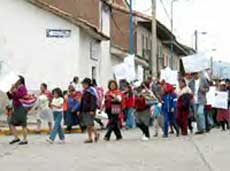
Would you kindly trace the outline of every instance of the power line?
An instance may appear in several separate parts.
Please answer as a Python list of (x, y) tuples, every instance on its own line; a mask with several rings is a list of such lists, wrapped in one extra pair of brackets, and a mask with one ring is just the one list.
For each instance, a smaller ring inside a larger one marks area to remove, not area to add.
[(152, 10), (152, 7), (148, 8), (144, 10), (141, 10), (141, 12), (147, 12)]
[(171, 18), (169, 14), (163, 1), (164, 0), (160, 0), (160, 2), (163, 8), (168, 19), (171, 20)]

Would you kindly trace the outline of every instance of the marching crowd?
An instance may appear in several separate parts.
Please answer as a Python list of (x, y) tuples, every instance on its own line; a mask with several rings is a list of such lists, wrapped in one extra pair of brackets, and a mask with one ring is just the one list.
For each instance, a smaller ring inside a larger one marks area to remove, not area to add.
[[(223, 80), (214, 82), (208, 79), (201, 73), (190, 73), (178, 79), (179, 83), (177, 87), (168, 83), (167, 80), (161, 80), (149, 77), (141, 85), (135, 86), (135, 84), (122, 80), (118, 83), (114, 80), (109, 81), (107, 92), (103, 88), (97, 85), (96, 80), (87, 78), (80, 82), (78, 77), (74, 77), (67, 90), (64, 91), (59, 88), (56, 88), (50, 92), (46, 83), (42, 83), (40, 87), (40, 92), (37, 97), (28, 93), (24, 79), (21, 75), (19, 80), (14, 84), (7, 94), (9, 99), (12, 101), (12, 106), (8, 105), (6, 108), (7, 119), (11, 132), (14, 137), (10, 144), (18, 143), (22, 145), (28, 144), (27, 137), (27, 116), (29, 111), (33, 109), (37, 114), (37, 132), (40, 133), (42, 121), (48, 121), (49, 135), (46, 142), (53, 144), (57, 135), (61, 143), (65, 143), (65, 135), (62, 125), (63, 119), (66, 132), (71, 133), (73, 126), (79, 125), (82, 131), (87, 131), (88, 137), (85, 143), (90, 143), (97, 142), (101, 136), (95, 127), (96, 122), (103, 128), (107, 128), (104, 138), (105, 141), (109, 141), (113, 132), (116, 136), (116, 140), (120, 140), (123, 138), (121, 129), (124, 128), (128, 130), (138, 126), (143, 135), (142, 140), (147, 141), (151, 138), (150, 127), (153, 126), (155, 131), (153, 136), (157, 137), (161, 132), (158, 130), (162, 130), (164, 139), (168, 137), (170, 133), (179, 136), (187, 136), (189, 130), (191, 134), (203, 134), (208, 132), (215, 127), (220, 127), (224, 130), (229, 129), (230, 113), (229, 107), (230, 103), (230, 97), (228, 97), (228, 109), (220, 109), (214, 108), (207, 103), (207, 95), (210, 86), (215, 86), (220, 91), (226, 91), (230, 96), (230, 80)], [(108, 121), (105, 126), (98, 116), (103, 111), (108, 115)], [(23, 140), (18, 138), (16, 127), (21, 125), (23, 132)], [(193, 126), (196, 122), (197, 129), (195, 133)]]

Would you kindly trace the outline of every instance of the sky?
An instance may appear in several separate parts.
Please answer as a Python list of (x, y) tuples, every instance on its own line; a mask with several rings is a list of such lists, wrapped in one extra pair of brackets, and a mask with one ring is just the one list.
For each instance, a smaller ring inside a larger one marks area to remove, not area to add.
[[(230, 62), (230, 45), (229, 41), (230, 39), (230, 35), (228, 32), (230, 29), (230, 23), (227, 16), (230, 16), (230, 9), (229, 11), (230, 4), (230, 0), (175, 0), (174, 5), (174, 33), (177, 37), (180, 42), (194, 48), (194, 31), (197, 30), (200, 32), (207, 32), (207, 34), (198, 34), (198, 48), (200, 52), (205, 53), (210, 56), (213, 56), (215, 60), (219, 61)], [(156, 0), (157, 6), (157, 19), (170, 28), (170, 19), (169, 21), (170, 13), (170, 6), (172, 0)], [(147, 14), (151, 14), (151, 0), (134, 0), (134, 5), (136, 10), (143, 12)], [(168, 14), (168, 18), (163, 7), (164, 6)], [(215, 49), (215, 51), (212, 50)]]

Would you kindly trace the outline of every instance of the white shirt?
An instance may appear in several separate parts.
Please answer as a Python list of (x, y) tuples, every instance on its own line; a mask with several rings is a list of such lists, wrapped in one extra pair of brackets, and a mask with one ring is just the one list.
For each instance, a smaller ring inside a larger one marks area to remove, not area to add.
[(72, 81), (71, 85), (74, 86), (74, 87), (77, 92), (82, 92), (83, 90), (82, 85), (78, 83), (77, 84), (73, 82)]
[[(52, 101), (52, 105), (59, 106), (63, 106), (64, 101), (65, 100), (61, 97), (57, 97), (59, 98), (54, 98)], [(54, 107), (51, 109), (56, 112), (62, 112), (63, 111), (63, 107), (62, 108), (58, 108)]]
[(44, 110), (49, 109), (49, 100), (47, 96), (43, 94), (44, 95), (40, 95), (38, 99), (39, 101), (39, 109)]
[(198, 101), (198, 95), (200, 83), (200, 79), (196, 80), (195, 81), (195, 89), (194, 96), (194, 100), (197, 105)]

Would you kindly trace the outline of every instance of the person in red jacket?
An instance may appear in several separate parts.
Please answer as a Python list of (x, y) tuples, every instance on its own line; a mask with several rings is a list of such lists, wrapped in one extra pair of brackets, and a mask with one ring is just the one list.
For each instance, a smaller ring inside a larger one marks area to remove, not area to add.
[(182, 135), (186, 136), (188, 133), (188, 115), (189, 117), (191, 103), (193, 99), (192, 91), (191, 90), (186, 84), (185, 80), (184, 79), (180, 79), (179, 82), (180, 89), (177, 93), (177, 98), (178, 98), (176, 106), (177, 117), (176, 120), (178, 125), (181, 129)]
[(124, 94), (125, 100), (125, 111), (124, 109), (126, 121), (126, 126), (125, 124), (126, 129), (132, 129), (134, 126), (134, 112), (135, 98), (133, 92), (132, 87), (128, 84), (127, 88)]
[(116, 137), (116, 140), (120, 140), (122, 139), (122, 135), (120, 129), (119, 120), (119, 116), (122, 111), (122, 95), (119, 89), (118, 90), (118, 85), (116, 81), (115, 80), (111, 80), (108, 85), (108, 89), (110, 89), (106, 92), (105, 99), (105, 112), (107, 113), (109, 121), (106, 134), (104, 138), (105, 141), (109, 141), (111, 136), (112, 132), (114, 132)]
[(136, 108), (135, 115), (136, 122), (137, 128), (138, 126), (143, 133), (145, 135), (142, 138), (143, 141), (148, 141), (150, 137), (149, 127), (150, 119), (150, 107), (147, 105), (146, 100), (146, 92), (147, 90), (142, 86), (136, 89), (137, 92), (135, 98), (135, 110)]

